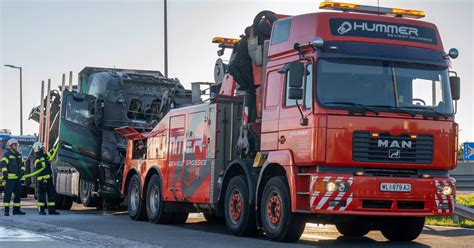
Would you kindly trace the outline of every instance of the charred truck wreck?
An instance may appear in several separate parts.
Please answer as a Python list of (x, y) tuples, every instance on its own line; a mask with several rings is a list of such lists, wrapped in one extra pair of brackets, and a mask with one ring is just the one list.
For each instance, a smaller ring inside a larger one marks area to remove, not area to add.
[[(50, 100), (50, 119), (49, 132), (45, 132), (51, 148), (59, 141), (60, 146), (57, 159), (54, 164), (55, 168), (55, 186), (59, 196), (58, 207), (65, 209), (69, 209), (73, 201), (81, 202), (86, 207), (96, 206), (102, 200), (106, 199), (115, 202), (120, 200), (120, 189), (123, 171), (127, 140), (113, 130), (118, 127), (129, 126), (141, 132), (147, 132), (152, 130), (158, 122), (170, 109), (191, 104), (191, 92), (185, 89), (177, 79), (166, 78), (158, 71), (151, 71), (86, 67), (79, 74), (79, 84), (72, 91), (66, 90), (61, 94), (56, 91), (52, 92)], [(41, 107), (37, 107), (32, 110), (30, 118), (39, 121), (40, 117)]]

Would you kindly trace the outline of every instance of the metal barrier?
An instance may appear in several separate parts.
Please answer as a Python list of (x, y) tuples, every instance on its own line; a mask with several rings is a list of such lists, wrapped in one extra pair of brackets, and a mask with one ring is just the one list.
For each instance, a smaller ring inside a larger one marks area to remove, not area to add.
[(456, 190), (459, 191), (473, 191), (474, 193), (474, 163), (470, 162), (458, 161), (458, 165), (456, 169), (450, 171), (450, 176), (454, 177), (456, 180)]
[(465, 218), (469, 220), (474, 220), (474, 209), (466, 206), (464, 206), (458, 203), (455, 204), (454, 217), (454, 218), (457, 223), (459, 219), (457, 218), (458, 216), (461, 217)]

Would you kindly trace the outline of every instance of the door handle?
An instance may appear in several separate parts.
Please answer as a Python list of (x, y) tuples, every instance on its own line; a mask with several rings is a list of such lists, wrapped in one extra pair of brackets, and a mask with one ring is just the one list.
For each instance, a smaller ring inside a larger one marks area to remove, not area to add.
[(281, 144), (285, 143), (286, 139), (285, 136), (281, 136), (278, 140), (279, 143)]

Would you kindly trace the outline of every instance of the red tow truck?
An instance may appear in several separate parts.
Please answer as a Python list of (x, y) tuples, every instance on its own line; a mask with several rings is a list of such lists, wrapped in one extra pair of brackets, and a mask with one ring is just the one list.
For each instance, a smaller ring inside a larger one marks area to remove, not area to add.
[(240, 39), (214, 38), (219, 47), (218, 56), (224, 54), (224, 49), (233, 49), (228, 65), (218, 58), (215, 68), (215, 83), (209, 85), (209, 99), (202, 100), (200, 83), (192, 83), (192, 105), (170, 109), (151, 132), (141, 133), (129, 127), (118, 128), (118, 132), (129, 139), (121, 192), (126, 196), (129, 216), (134, 220), (147, 219), (154, 224), (184, 223), (191, 212), (202, 212), (207, 220), (224, 217), (228, 231), (237, 236), (252, 236), (261, 231), (272, 241), (294, 242), (300, 238), (307, 222), (334, 224), (343, 236), (364, 236), (371, 230), (380, 230), (388, 240), (408, 241), (416, 239), (421, 233), (426, 216), (450, 216), (454, 210), (455, 182), (447, 172), (456, 167), (458, 127), (454, 120), (455, 108), (453, 103), (460, 97), (460, 78), (450, 70), (450, 59), (459, 56), (456, 48), (445, 53), (439, 32), (434, 24), (418, 20), (426, 15), (421, 11), (332, 2), (322, 2), (319, 9), (332, 10), (294, 16), (282, 15), (267, 11), (260, 12)]

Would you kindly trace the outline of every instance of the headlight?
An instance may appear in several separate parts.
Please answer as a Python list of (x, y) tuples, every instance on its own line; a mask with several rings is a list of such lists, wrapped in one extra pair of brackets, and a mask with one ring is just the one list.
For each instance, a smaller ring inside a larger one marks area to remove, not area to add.
[(326, 185), (326, 191), (330, 192), (334, 192), (336, 189), (336, 184), (333, 182), (328, 182)]
[(441, 190), (441, 193), (444, 195), (451, 195), (453, 191), (451, 186), (443, 186)]

